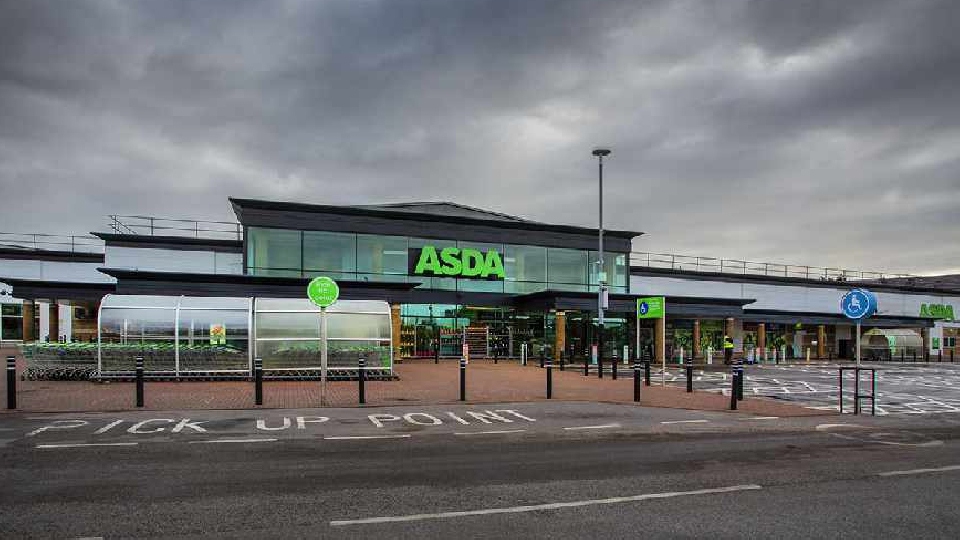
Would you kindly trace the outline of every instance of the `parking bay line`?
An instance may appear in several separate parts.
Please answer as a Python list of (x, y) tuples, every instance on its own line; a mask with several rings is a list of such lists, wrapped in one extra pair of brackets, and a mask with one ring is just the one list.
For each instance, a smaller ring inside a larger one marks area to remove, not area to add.
[(113, 446), (135, 446), (140, 443), (134, 442), (117, 442), (115, 443), (73, 443), (51, 444), (40, 444), (36, 445), (36, 449), (45, 449), (68, 448), (90, 447)]
[(337, 520), (329, 522), (331, 526), (339, 526), (418, 521), (422, 520), (513, 513), (520, 513), (567, 508), (643, 501), (648, 500), (688, 496), (727, 493), (762, 489), (761, 485), (739, 485), (689, 491), (657, 493), (599, 499), (497, 508), (491, 508), (474, 510), (392, 516), (385, 516), (365, 518), (353, 520)]
[(496, 434), (505, 434), (525, 432), (525, 429), (517, 429), (513, 430), (492, 430), (488, 431), (466, 432), (454, 432), (454, 435), (465, 436), (473, 435)]
[(387, 439), (410, 438), (411, 434), (392, 434), (390, 435), (357, 436), (325, 436), (323, 440), (359, 440), (382, 439)]
[(921, 474), (960, 470), (960, 465), (952, 465), (936, 468), (930, 468), (907, 470), (892, 471), (877, 473), (877, 476), (885, 476), (883, 477)]
[(710, 420), (702, 419), (695, 420), (690, 420), (668, 421), (661, 421), (660, 424), (677, 424), (700, 423), (708, 423)]
[(580, 430), (603, 429), (618, 428), (622, 426), (618, 423), (614, 423), (610, 424), (599, 425), (587, 426), (564, 427), (563, 430)]
[(219, 439), (203, 440), (189, 441), (189, 444), (202, 444), (225, 443), (247, 443), (270, 442), (275, 442), (279, 440), (275, 438), (260, 438), (256, 439)]

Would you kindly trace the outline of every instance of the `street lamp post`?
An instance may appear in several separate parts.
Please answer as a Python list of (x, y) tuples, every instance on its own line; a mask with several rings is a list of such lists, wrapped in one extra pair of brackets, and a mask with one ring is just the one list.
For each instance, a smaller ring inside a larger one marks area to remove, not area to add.
[[(592, 155), (598, 158), (599, 194), (599, 235), (598, 258), (598, 347), (597, 351), (598, 363), (598, 377), (602, 379), (603, 375), (603, 359), (604, 313), (606, 298), (606, 278), (604, 267), (603, 224), (603, 159), (611, 154), (611, 150), (606, 148), (596, 148), (592, 151)], [(615, 363), (612, 369), (616, 369)]]

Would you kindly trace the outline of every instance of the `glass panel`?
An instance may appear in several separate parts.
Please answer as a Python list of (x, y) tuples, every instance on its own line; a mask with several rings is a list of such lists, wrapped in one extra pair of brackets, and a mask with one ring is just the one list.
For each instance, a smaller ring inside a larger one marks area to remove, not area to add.
[[(163, 371), (172, 372), (175, 368), (174, 326), (175, 310), (169, 309), (108, 308), (101, 309), (101, 346), (103, 371), (131, 370), (135, 367), (135, 356), (143, 356), (145, 369), (149, 371)], [(178, 297), (166, 297), (175, 301)]]
[(245, 370), (249, 368), (248, 349), (248, 312), (237, 310), (181, 310), (180, 314), (179, 349), (181, 370)]
[(102, 301), (101, 306), (105, 308), (139, 307), (176, 309), (180, 298), (177, 296), (162, 296), (140, 295), (117, 295), (107, 294)]
[(281, 298), (256, 298), (256, 311), (273, 310), (304, 311), (309, 311), (319, 313), (319, 308), (306, 298), (291, 298), (287, 299)]
[(318, 313), (256, 313), (256, 338), (320, 338), (320, 321)]
[[(420, 288), (427, 288), (449, 290), (456, 290), (456, 280), (453, 278), (440, 278), (424, 276), (409, 276), (408, 282), (421, 282)], [(409, 248), (419, 248), (428, 245), (436, 247), (438, 251), (446, 247), (456, 247), (457, 243), (451, 240), (418, 238), (409, 238)]]
[(515, 245), (504, 245), (504, 267), (507, 281), (519, 281), (541, 283), (547, 282), (547, 248), (539, 247)]
[[(604, 270), (607, 275), (607, 281), (608, 285), (626, 287), (626, 255), (612, 252), (605, 252), (604, 259)], [(596, 251), (589, 251), (589, 285), (598, 285), (597, 264), (598, 259)]]
[(545, 283), (538, 283), (518, 282), (508, 281), (504, 283), (504, 290), (506, 293), (525, 294), (533, 293), (542, 291), (548, 288), (561, 289), (567, 288), (571, 287), (567, 285), (562, 285), (555, 287), (551, 287)]
[(15, 316), (22, 317), (22, 304), (2, 304), (0, 307), (0, 313), (4, 316)]
[(327, 320), (327, 334), (329, 339), (344, 338), (369, 339), (389, 339), (391, 330), (389, 315), (338, 313), (328, 313)]
[[(548, 248), (549, 280), (552, 284), (569, 284), (578, 285), (587, 283), (588, 251), (560, 248)], [(550, 286), (556, 289), (574, 290), (569, 287)]]
[(22, 340), (23, 322), (22, 317), (4, 316), (6, 317), (2, 317), (2, 327), (0, 327), (0, 339), (5, 340)]
[(360, 312), (369, 313), (380, 313), (389, 316), (390, 312), (389, 304), (383, 301), (373, 300), (341, 300), (328, 308), (328, 313), (356, 313)]
[(406, 276), (408, 269), (408, 237), (396, 236), (364, 235), (360, 233), (357, 237), (357, 271), (370, 274), (389, 274)]
[(249, 273), (259, 275), (278, 275), (274, 273), (265, 273), (260, 269), (278, 269), (295, 270), (298, 276), (301, 265), (301, 232), (295, 230), (273, 229), (250, 227), (247, 231), (248, 258), (247, 264), (250, 269)]
[(213, 309), (236, 310), (248, 310), (250, 306), (251, 298), (225, 297), (183, 297), (180, 303), (181, 310), (192, 309)]
[(468, 279), (457, 279), (458, 290), (468, 292), (479, 292), (502, 293), (504, 290), (505, 282), (498, 280)]
[(333, 233), (327, 232), (305, 231), (303, 235), (303, 269), (312, 273), (321, 272), (339, 274), (334, 279), (344, 274), (353, 274), (356, 270), (356, 235), (347, 233)]
[(262, 358), (264, 369), (286, 369), (295, 368), (304, 369), (309, 368), (320, 369), (320, 341), (256, 341), (256, 356)]
[(368, 367), (390, 367), (390, 342), (385, 340), (352, 340), (350, 341), (328, 341), (328, 367), (354, 368), (358, 367), (358, 360), (363, 357)]

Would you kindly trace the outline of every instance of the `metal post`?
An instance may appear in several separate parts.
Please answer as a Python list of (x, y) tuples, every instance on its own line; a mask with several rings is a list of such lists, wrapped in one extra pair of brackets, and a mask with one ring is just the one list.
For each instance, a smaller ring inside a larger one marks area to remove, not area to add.
[(738, 401), (742, 401), (743, 399), (744, 372), (742, 366), (738, 366), (737, 369), (738, 374), (737, 377), (737, 393), (736, 391)]
[(901, 352), (900, 359), (901, 363), (905, 363), (905, 348), (903, 347), (901, 347)]
[[(589, 356), (584, 358), (584, 370), (583, 375), (585, 376), (589, 376), (589, 367), (591, 358)], [(592, 352), (591, 350), (591, 354), (592, 356)]]
[(858, 318), (856, 325), (856, 365), (859, 367), (861, 363), (861, 323)]
[(561, 350), (559, 354), (559, 369), (561, 372), (564, 371), (565, 367), (564, 358), (564, 351)]
[(693, 392), (693, 367), (692, 362), (686, 364), (686, 391), (689, 393)]
[(917, 359), (916, 358), (916, 349), (912, 349), (911, 354), (912, 352), (912, 362), (915, 363), (916, 363)]
[(16, 372), (16, 360), (15, 356), (7, 356), (6, 361), (7, 385), (7, 408), (12, 410), (17, 408)]
[(938, 363), (942, 363), (942, 349), (939, 349), (938, 352)]
[(603, 334), (604, 326), (602, 320), (602, 307), (600, 313), (601, 311), (600, 323), (598, 327), (598, 342), (597, 351), (598, 373), (598, 378), (603, 379)]
[(954, 363), (954, 349), (951, 349), (950, 352), (950, 362), (953, 363)]
[(738, 375), (736, 369), (733, 369), (732, 372), (731, 391), (731, 395), (730, 410), (737, 410), (738, 405), (737, 400)]
[(135, 360), (136, 361), (135, 368), (135, 377), (136, 407), (144, 407), (144, 361), (142, 356), (137, 356)]
[(257, 357), (254, 361), (255, 394), (255, 405), (262, 406), (263, 402), (263, 372), (262, 359)]
[(871, 369), (871, 415), (875, 417), (876, 386), (875, 383), (875, 369)]
[(860, 410), (860, 396), (859, 392), (860, 386), (860, 369), (858, 366), (855, 370), (855, 378), (854, 401), (854, 414), (859, 416)]
[(651, 361), (648, 360), (644, 362), (644, 377), (646, 386), (651, 386)]
[(838, 369), (839, 375), (838, 379), (839, 385), (838, 383), (839, 389), (839, 414), (843, 415), (843, 378), (844, 370), (842, 367)]
[(439, 364), (441, 343), (440, 335), (438, 333), (438, 329), (434, 324), (434, 333), (435, 347), (434, 356), (435, 364)]
[(617, 376), (618, 360), (616, 352), (614, 348), (613, 357), (611, 361), (612, 375), (612, 380), (617, 380)]
[(541, 345), (540, 360), (540, 367), (541, 369), (545, 367), (545, 345)]
[(466, 386), (465, 382), (466, 370), (466, 359), (461, 357), (459, 367), (460, 376), (459, 380), (460, 386), (460, 390), (459, 401), (466, 401)]
[(546, 364), (546, 399), (552, 399), (552, 391), (553, 387), (552, 378), (552, 361), (547, 359)]
[(358, 388), (359, 404), (366, 404), (365, 393), (365, 359), (361, 357), (358, 361)]
[(321, 327), (321, 380), (320, 403), (321, 407), (325, 405), (326, 396), (327, 376), (328, 359), (327, 350), (327, 328), (326, 307), (321, 307), (320, 319)]
[(639, 402), (641, 395), (641, 365), (640, 361), (636, 360), (633, 365), (633, 371), (634, 385), (633, 391), (634, 393), (633, 398), (634, 402)]

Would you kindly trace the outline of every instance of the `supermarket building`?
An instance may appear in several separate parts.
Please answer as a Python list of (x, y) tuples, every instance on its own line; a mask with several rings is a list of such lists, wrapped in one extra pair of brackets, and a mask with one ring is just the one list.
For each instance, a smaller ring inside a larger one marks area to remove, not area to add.
[[(339, 283), (343, 300), (379, 300), (389, 304), (389, 354), (393, 359), (434, 356), (459, 357), (465, 343), (471, 357), (517, 357), (525, 343), (530, 351), (575, 359), (587, 357), (595, 340), (599, 273), (596, 229), (543, 223), (448, 202), (337, 206), (230, 198), (237, 223), (172, 220), (148, 217), (111, 216), (108, 230), (89, 237), (51, 237), (40, 235), (0, 235), (0, 302), (3, 310), (0, 338), (3, 342), (88, 341), (102, 339), (182, 340), (180, 330), (152, 329), (141, 320), (135, 333), (123, 322), (123, 336), (103, 332), (97, 320), (106, 295), (153, 297), (302, 299), (311, 276), (328, 275)], [(604, 269), (610, 294), (604, 334), (605, 357), (646, 350), (703, 358), (719, 347), (724, 333), (733, 335), (738, 355), (751, 356), (775, 347), (793, 357), (851, 358), (854, 327), (839, 313), (839, 297), (855, 285), (876, 291), (881, 310), (864, 325), (864, 344), (888, 356), (960, 354), (955, 341), (960, 323), (953, 316), (960, 307), (960, 283), (950, 280), (700, 258), (657, 255), (632, 250), (643, 241), (640, 232), (605, 230)], [(249, 356), (262, 356), (255, 339), (257, 321), (252, 316), (227, 325), (228, 339)], [(637, 320), (637, 297), (665, 296), (666, 319)]]

